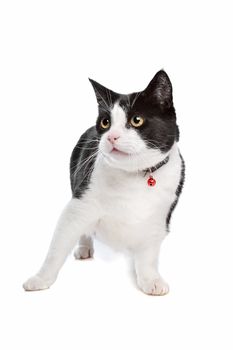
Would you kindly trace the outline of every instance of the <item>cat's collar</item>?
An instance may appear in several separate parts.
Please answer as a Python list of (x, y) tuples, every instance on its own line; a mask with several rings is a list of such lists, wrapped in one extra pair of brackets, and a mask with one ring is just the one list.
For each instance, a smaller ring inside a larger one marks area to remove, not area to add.
[(153, 176), (153, 173), (163, 166), (163, 165), (167, 164), (169, 160), (169, 156), (166, 157), (166, 158), (154, 166), (150, 168), (148, 168), (144, 170), (143, 169), (144, 174), (144, 178), (148, 173), (149, 175), (149, 177), (147, 181), (148, 186), (155, 186), (156, 182), (156, 181)]

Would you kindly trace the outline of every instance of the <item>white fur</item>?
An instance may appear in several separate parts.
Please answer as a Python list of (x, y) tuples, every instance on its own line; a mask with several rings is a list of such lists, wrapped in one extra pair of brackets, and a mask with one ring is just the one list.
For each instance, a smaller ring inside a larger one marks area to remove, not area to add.
[[(112, 124), (110, 129), (101, 139), (99, 147), (100, 151), (91, 178), (89, 188), (81, 199), (73, 198), (68, 204), (60, 218), (46, 259), (37, 275), (29, 279), (24, 285), (25, 290), (38, 290), (47, 288), (55, 281), (59, 271), (67, 256), (83, 234), (89, 236), (95, 233), (96, 237), (102, 240), (115, 249), (127, 250), (133, 255), (139, 288), (148, 294), (159, 295), (167, 294), (169, 287), (158, 273), (158, 259), (161, 242), (166, 235), (166, 217), (171, 205), (175, 198), (175, 191), (179, 183), (181, 163), (177, 146), (175, 143), (169, 153), (169, 162), (156, 171), (154, 175), (157, 182), (155, 187), (148, 187), (147, 182), (148, 176), (144, 177), (144, 173), (142, 170), (153, 166), (166, 157), (157, 150), (149, 149), (134, 129), (125, 128), (126, 119), (125, 112), (117, 103), (112, 110)], [(128, 156), (111, 152), (112, 146), (107, 137), (110, 132), (115, 132), (120, 135), (115, 144), (118, 149), (129, 154)], [(77, 258), (82, 257), (77, 250)], [(86, 249), (90, 248), (88, 242)]]

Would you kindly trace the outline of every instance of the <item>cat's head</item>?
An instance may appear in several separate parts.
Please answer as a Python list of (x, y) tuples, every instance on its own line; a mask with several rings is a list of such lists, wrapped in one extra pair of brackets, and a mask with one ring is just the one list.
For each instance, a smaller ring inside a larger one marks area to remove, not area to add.
[(163, 160), (175, 142), (179, 137), (179, 131), (176, 122), (176, 116), (173, 104), (172, 91), (172, 86), (168, 76), (162, 69), (154, 77), (146, 88), (146, 89), (140, 92), (128, 94), (119, 94), (109, 89), (90, 79), (95, 92), (98, 104), (99, 113), (96, 124), (96, 128), (100, 138), (99, 149), (104, 158), (111, 166), (129, 171), (133, 171), (142, 170), (153, 166)]

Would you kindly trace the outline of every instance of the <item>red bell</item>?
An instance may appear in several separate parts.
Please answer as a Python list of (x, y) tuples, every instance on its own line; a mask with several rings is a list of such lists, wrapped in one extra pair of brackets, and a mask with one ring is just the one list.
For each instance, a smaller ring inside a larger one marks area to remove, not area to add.
[(156, 180), (152, 177), (154, 176), (150, 176), (147, 182), (148, 184), (148, 186), (155, 186), (156, 182)]

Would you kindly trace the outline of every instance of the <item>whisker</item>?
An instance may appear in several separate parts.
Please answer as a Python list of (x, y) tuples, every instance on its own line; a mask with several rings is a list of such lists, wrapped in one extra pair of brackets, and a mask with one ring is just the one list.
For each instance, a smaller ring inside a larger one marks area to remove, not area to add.
[(109, 104), (110, 108), (112, 105), (111, 98), (111, 94), (109, 90), (107, 88), (106, 90), (107, 95)]
[(109, 108), (107, 109), (102, 105), (101, 105), (98, 107), (104, 111), (109, 114), (110, 112)]
[[(87, 184), (88, 183), (92, 174), (95, 164), (95, 161), (92, 166), (91, 165), (90, 169), (87, 170), (87, 172), (82, 174), (82, 180), (79, 184), (80, 187), (81, 185), (84, 181), (85, 180), (87, 180)], [(85, 172), (86, 167), (84, 170)]]
[(129, 110), (131, 108), (130, 101), (130, 97), (131, 96), (127, 95), (128, 105)]
[(94, 152), (91, 156), (89, 156), (82, 161), (81, 163), (77, 163), (76, 166), (76, 168), (73, 174), (73, 176), (76, 176), (78, 172), (82, 169), (84, 165), (90, 161), (91, 161), (91, 159), (97, 155), (99, 151)]
[(98, 90), (96, 90), (97, 95), (99, 96), (104, 103), (107, 109), (108, 111), (109, 109), (109, 107), (103, 96), (102, 96)]
[(136, 93), (136, 95), (132, 103), (131, 108), (133, 107), (135, 103), (139, 96), (140, 96), (141, 92), (137, 92), (139, 93)]
[(77, 146), (75, 148), (86, 150), (91, 150), (99, 148), (97, 147), (99, 146), (92, 147), (88, 147), (75, 145)]
[(90, 143), (88, 142), (96, 142), (100, 140), (98, 138), (88, 139), (90, 138), (87, 139), (81, 138), (79, 142), (81, 143), (83, 142), (87, 143), (86, 142)]

